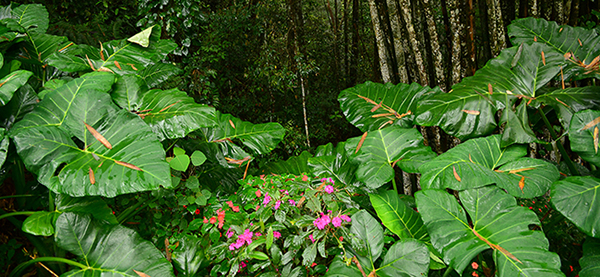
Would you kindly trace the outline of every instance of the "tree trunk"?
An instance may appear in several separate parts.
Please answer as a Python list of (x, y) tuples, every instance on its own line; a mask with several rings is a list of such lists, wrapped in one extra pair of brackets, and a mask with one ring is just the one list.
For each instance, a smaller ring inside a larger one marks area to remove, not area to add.
[[(530, 12), (529, 16), (533, 17), (537, 17), (536, 18), (540, 16), (539, 11), (540, 7), (539, 6), (538, 0), (529, 0), (530, 2), (529, 6), (530, 8)], [(521, 0), (523, 1), (525, 0)]]
[(429, 0), (423, 0), (423, 9), (426, 17), (431, 46), (431, 55), (434, 62), (435, 76), (436, 76), (435, 81), (430, 82), (430, 85), (433, 86), (437, 85), (441, 87), (443, 91), (448, 91), (445, 75), (444, 68), (444, 58), (442, 54), (440, 49), (439, 38), (436, 26), (436, 23), (432, 14), (431, 6)]
[(573, 26), (577, 26), (579, 14), (579, 0), (573, 0), (571, 3), (571, 8), (569, 21), (569, 25)]
[(419, 83), (422, 85), (428, 85), (427, 71), (423, 60), (423, 56), (421, 50), (422, 49), (419, 43), (413, 22), (412, 14), (410, 10), (410, 0), (399, 0), (398, 4), (399, 4), (406, 26), (408, 37), (413, 55), (417, 66), (419, 79)]
[(293, 39), (291, 46), (292, 51), (290, 54), (292, 62), (292, 70), (295, 70), (299, 82), (302, 98), (302, 103), (304, 124), (307, 143), (307, 146), (310, 147), (309, 129), (307, 117), (306, 101), (306, 97), (308, 93), (308, 89), (307, 82), (301, 72), (301, 65), (298, 65), (296, 57), (303, 56), (304, 52), (303, 27), (302, 4), (301, 0), (288, 0), (289, 14), (291, 25), (290, 35)]
[(452, 67), (451, 85), (458, 83), (462, 79), (461, 72), (461, 46), (460, 35), (463, 31), (463, 26), (460, 20), (460, 13), (459, 0), (448, 0), (447, 4), (450, 16), (449, 16), (452, 39), (451, 58)]
[(468, 61), (468, 66), (470, 69), (470, 76), (474, 75), (477, 69), (476, 56), (475, 38), (474, 36), (475, 30), (474, 17), (473, 0), (468, 0), (468, 18), (469, 24), (468, 35), (468, 54), (469, 52)]
[(399, 82), (404, 83), (409, 83), (408, 75), (406, 69), (405, 51), (402, 42), (401, 34), (402, 34), (397, 5), (397, 0), (387, 0), (388, 14), (389, 14), (391, 30), (393, 44), (395, 55)]
[(352, 0), (352, 28), (353, 32), (351, 49), (352, 55), (351, 61), (349, 67), (349, 82), (348, 87), (352, 86), (357, 84), (358, 80), (358, 75), (357, 68), (358, 70), (359, 50), (359, 22), (360, 24), (359, 17), (359, 0)]
[(389, 55), (388, 51), (386, 47), (386, 35), (384, 32), (382, 27), (378, 9), (377, 4), (374, 0), (369, 0), (369, 5), (372, 23), (376, 41), (378, 57), (380, 69), (382, 80), (385, 83), (392, 82), (392, 77), (388, 59)]
[(502, 16), (500, 4), (499, 0), (487, 0), (488, 9), (488, 18), (489, 30), (491, 46), (491, 51), (492, 57), (496, 57), (506, 46), (505, 32), (504, 28), (504, 24)]

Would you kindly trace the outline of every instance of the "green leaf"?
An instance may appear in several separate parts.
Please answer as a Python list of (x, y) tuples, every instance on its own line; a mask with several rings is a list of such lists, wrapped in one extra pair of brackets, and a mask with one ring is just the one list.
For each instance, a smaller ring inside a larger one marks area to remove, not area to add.
[[(513, 103), (519, 97), (526, 99), (536, 98), (538, 90), (550, 81), (560, 71), (560, 67), (565, 65), (564, 57), (544, 44), (532, 44), (524, 43), (520, 57), (515, 67), (510, 66), (518, 50), (518, 46), (504, 49), (499, 56), (491, 60), (473, 76), (465, 78), (459, 83), (453, 86), (451, 93), (437, 93), (420, 101), (417, 110), (416, 123), (423, 126), (439, 126), (447, 133), (462, 139), (477, 137), (491, 134), (497, 126), (495, 118), (496, 112)], [(540, 55), (544, 52), (544, 61)]]
[(6, 105), (11, 99), (16, 91), (22, 86), (26, 83), (29, 78), (33, 73), (29, 71), (23, 70), (20, 70), (13, 72), (6, 76), (0, 79), (0, 106)]
[(12, 10), (12, 15), (17, 18), (19, 24), (25, 29), (27, 33), (32, 34), (39, 33), (41, 34), (46, 33), (49, 25), (49, 16), (48, 12), (45, 7), (41, 4), (29, 4), (27, 5), (21, 5)]
[(33, 235), (40, 236), (50, 236), (54, 234), (55, 230), (54, 225), (54, 221), (56, 216), (55, 212), (39, 211), (30, 216), (23, 222), (22, 231)]
[(6, 130), (4, 128), (0, 128), (0, 167), (1, 169), (6, 159), (10, 142), (9, 138), (6, 134)]
[[(114, 81), (113, 75), (109, 73), (86, 74), (49, 93), (32, 112), (28, 114), (11, 129), (9, 134), (15, 143), (17, 150), (28, 170), (38, 175), (38, 181), (53, 191), (74, 196), (101, 195), (111, 197), (121, 194), (156, 189), (161, 185), (171, 188), (171, 180), (168, 165), (164, 160), (165, 153), (162, 147), (147, 125), (135, 115), (119, 109), (115, 106), (107, 93)], [(84, 122), (94, 129), (112, 145), (112, 150), (100, 143), (86, 126)]]
[[(351, 229), (351, 233), (355, 235), (361, 250), (365, 248), (365, 253), (364, 257), (369, 261), (369, 268), (373, 268), (373, 265), (381, 254), (383, 249), (383, 229), (380, 223), (376, 220), (365, 210), (360, 210), (351, 217), (352, 221)], [(353, 247), (355, 247), (353, 242)]]
[(145, 86), (143, 80), (137, 76), (133, 75), (126, 75), (118, 77), (114, 87), (114, 89), (111, 93), (111, 96), (114, 102), (120, 107), (129, 111), (141, 111), (140, 107), (142, 104), (141, 100), (144, 87)]
[(583, 257), (578, 261), (581, 267), (581, 271), (579, 273), (579, 277), (589, 277), (600, 276), (600, 239), (592, 238), (588, 237), (583, 244)]
[(270, 226), (267, 232), (266, 245), (267, 250), (269, 250), (271, 247), (273, 243), (274, 238), (273, 231), (272, 227)]
[(14, 123), (22, 119), (24, 115), (32, 111), (39, 101), (38, 97), (35, 91), (29, 84), (25, 84), (17, 90), (12, 98), (2, 109), (0, 113), (0, 124), (8, 129), (10, 129)]
[(180, 68), (174, 65), (166, 63), (157, 63), (147, 67), (138, 74), (141, 79), (145, 81), (146, 85), (150, 88), (154, 88), (158, 86), (168, 79), (172, 76), (175, 76), (183, 72)]
[(152, 243), (143, 239), (134, 231), (119, 225), (110, 225), (93, 220), (90, 215), (80, 215), (73, 213), (64, 213), (56, 220), (56, 233), (55, 240), (58, 246), (72, 253), (84, 261), (90, 267), (83, 269), (75, 269), (65, 273), (69, 276), (83, 276), (100, 275), (109, 270), (113, 276), (137, 276), (133, 269), (151, 276), (175, 276), (171, 265), (162, 254)]
[(573, 87), (562, 90), (555, 90), (537, 97), (533, 102), (538, 101), (542, 104), (552, 106), (559, 116), (558, 117), (561, 123), (565, 129), (568, 129), (574, 113), (587, 109), (593, 109), (600, 110), (600, 86), (587, 86), (585, 87)]
[(538, 140), (532, 129), (529, 127), (529, 121), (527, 111), (527, 102), (523, 101), (517, 107), (515, 112), (511, 107), (505, 109), (502, 114), (501, 123), (506, 123), (504, 131), (502, 135), (501, 147), (505, 147), (516, 143), (521, 144), (530, 143)]
[(369, 194), (370, 199), (374, 209), (384, 225), (392, 232), (401, 238), (413, 238), (428, 244), (430, 239), (420, 215), (414, 210), (408, 207), (409, 206), (400, 199), (397, 192), (389, 190), (390, 191), (382, 191), (376, 194), (374, 193)]
[[(392, 126), (387, 121), (393, 121), (392, 125), (398, 125), (402, 127), (410, 128), (414, 125), (413, 121), (417, 106), (418, 100), (428, 93), (433, 92), (440, 92), (439, 88), (432, 89), (426, 86), (424, 87), (416, 83), (410, 85), (406, 84), (402, 84), (394, 85), (390, 83), (384, 84), (370, 82), (366, 82), (345, 90), (341, 92), (338, 98), (342, 110), (348, 121), (357, 127), (363, 132), (377, 130), (383, 125)], [(374, 112), (370, 111), (379, 106)]]
[(148, 28), (147, 28), (131, 37), (127, 39), (127, 41), (138, 44), (139, 45), (143, 47), (148, 47), (150, 42), (150, 37), (152, 33), (152, 29), (156, 26), (154, 25)]
[(268, 260), (269, 258), (265, 253), (257, 251), (255, 251), (249, 254), (249, 256), (250, 258), (260, 260)]
[(376, 271), (378, 276), (386, 276), (393, 277), (397, 276), (416, 277), (427, 276), (430, 258), (428, 249), (423, 242), (418, 241), (414, 239), (404, 239), (397, 242), (390, 248), (385, 256), (381, 265)]
[(206, 160), (207, 159), (203, 152), (197, 150), (192, 153), (191, 158), (192, 164), (195, 166), (199, 166), (203, 164)]
[(184, 155), (185, 155), (185, 150), (179, 147), (174, 147), (173, 149), (173, 153), (175, 156)]
[(302, 258), (303, 258), (302, 264), (305, 266), (310, 266), (314, 261), (316, 257), (317, 253), (317, 245), (318, 244), (314, 243), (305, 248), (302, 254)]
[(312, 171), (308, 166), (308, 162), (309, 158), (312, 158), (312, 154), (307, 151), (303, 151), (300, 155), (290, 157), (288, 160), (284, 161), (283, 160), (271, 162), (267, 164), (260, 170), (261, 174), (267, 174), (271, 173), (278, 174), (289, 174), (300, 175), (304, 173), (308, 173)]
[[(105, 70), (110, 71), (118, 75), (141, 74), (147, 68), (162, 62), (166, 55), (177, 48), (177, 44), (169, 40), (152, 40), (150, 44), (147, 48), (131, 43), (125, 40), (114, 40), (102, 44), (102, 49), (86, 45), (71, 46), (60, 52), (56, 52), (49, 56), (47, 60), (48, 64), (66, 72), (88, 71)], [(144, 77), (149, 73), (145, 72), (142, 77)]]
[[(501, 139), (499, 134), (488, 137), (473, 139), (461, 144), (423, 165), (418, 169), (422, 173), (420, 185), (425, 189), (435, 188), (440, 189), (449, 188), (455, 190), (462, 190), (475, 188), (495, 183), (513, 196), (524, 198), (530, 198), (540, 196), (547, 192), (551, 184), (559, 178), (559, 173), (556, 167), (550, 163), (539, 159), (523, 158), (527, 153), (525, 147), (517, 145), (504, 148), (500, 147)], [(520, 184), (525, 186), (520, 189)]]
[[(397, 165), (405, 171), (415, 173), (411, 169), (416, 169), (421, 162), (416, 159), (415, 155), (421, 155), (432, 159), (435, 155), (431, 149), (423, 144), (423, 138), (417, 129), (408, 129), (395, 126), (386, 128), (369, 132), (356, 156), (352, 158), (354, 162), (359, 164), (356, 173), (358, 180), (362, 181), (370, 188), (375, 189), (392, 180), (394, 176), (393, 164), (398, 161)], [(345, 146), (347, 152), (355, 153), (361, 137), (356, 137), (348, 140)], [(404, 163), (405, 159), (410, 161)]]
[(551, 195), (551, 202), (557, 210), (587, 234), (593, 237), (600, 238), (600, 179), (588, 176), (584, 177), (578, 176), (572, 176), (556, 182), (552, 184)]
[(182, 239), (179, 240), (179, 245), (174, 251), (173, 249), (172, 258), (177, 270), (182, 273), (186, 276), (193, 276), (198, 270), (205, 259), (204, 258), (204, 247), (201, 239), (189, 235), (185, 235)]
[(569, 130), (569, 139), (571, 142), (571, 149), (579, 154), (580, 157), (597, 166), (600, 166), (600, 155), (599, 151), (600, 145), (600, 111), (590, 110), (584, 110), (576, 113), (572, 118)]
[(340, 184), (340, 183), (347, 187), (358, 186), (359, 184), (355, 174), (358, 168), (358, 164), (352, 161), (345, 147), (346, 143), (341, 141), (332, 152), (325, 155), (312, 157), (308, 159), (308, 165), (311, 169), (312, 174), (315, 176), (330, 176), (334, 178), (335, 183)]
[[(24, 48), (25, 51), (20, 53), (18, 59), (24, 63), (22, 64), (32, 64), (36, 66), (45, 66), (47, 58), (54, 53), (62, 49), (69, 47), (72, 43), (65, 37), (46, 34), (41, 33), (39, 34), (32, 34), (27, 37), (28, 41)], [(31, 68), (32, 72), (36, 70), (35, 68)]]
[[(513, 21), (508, 27), (509, 36), (513, 45), (521, 43), (530, 43), (536, 40), (538, 44), (544, 44), (549, 46), (554, 51), (563, 55), (570, 52), (580, 61), (584, 62), (587, 66), (593, 59), (600, 55), (600, 49), (598, 46), (600, 42), (600, 38), (595, 30), (565, 25), (559, 25), (555, 22), (530, 17)], [(569, 62), (564, 66), (563, 73), (566, 80), (573, 78), (576, 80), (585, 78), (594, 77), (598, 78), (600, 73), (596, 70), (589, 74), (585, 74), (588, 70), (573, 62)]]
[(527, 208), (518, 206), (515, 199), (495, 186), (488, 186), (464, 191), (459, 193), (460, 200), (471, 220), (467, 220), (467, 215), (455, 198), (444, 190), (430, 189), (417, 192), (416, 197), (417, 205), (429, 232), (434, 247), (443, 254), (445, 262), (461, 274), (474, 257), (483, 251), (492, 248), (493, 256), (499, 276), (517, 276), (521, 274), (527, 276), (564, 276), (560, 270), (560, 260), (557, 254), (548, 251), (549, 244), (542, 231), (532, 231), (528, 226), (533, 225), (539, 226), (540, 222), (535, 213)]
[(140, 104), (140, 110), (139, 115), (153, 130), (161, 141), (165, 139), (181, 138), (193, 131), (202, 128), (210, 127), (216, 125), (215, 118), (216, 113), (215, 109), (206, 105), (198, 104), (184, 92), (174, 89), (169, 90), (151, 90), (143, 94)]
[(241, 140), (242, 144), (247, 147), (255, 154), (264, 154), (269, 152), (275, 148), (278, 143), (282, 140), (286, 130), (279, 123), (273, 123), (253, 124), (247, 121), (243, 121), (228, 114), (222, 114), (217, 111), (216, 114), (217, 127), (202, 130), (208, 142), (216, 142), (222, 144), (226, 144), (231, 143), (227, 140)]
[(356, 265), (352, 262), (349, 266), (343, 261), (342, 257), (338, 255), (333, 260), (329, 267), (329, 270), (326, 272), (325, 277), (352, 277), (363, 276), (361, 272)]
[(96, 219), (101, 220), (110, 224), (118, 224), (117, 217), (113, 214), (112, 210), (102, 198), (98, 197), (71, 197), (67, 195), (57, 194), (55, 200), (55, 210), (57, 213), (74, 212), (85, 213), (90, 214)]

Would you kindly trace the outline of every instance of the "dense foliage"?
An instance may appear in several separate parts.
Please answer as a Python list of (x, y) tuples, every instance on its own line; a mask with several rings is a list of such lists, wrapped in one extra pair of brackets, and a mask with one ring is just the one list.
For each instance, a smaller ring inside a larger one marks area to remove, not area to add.
[[(203, 8), (187, 10), (185, 0), (158, 16), (151, 12), (160, 5), (146, 1), (145, 29), (125, 39), (111, 40), (95, 45), (71, 42), (67, 37), (47, 34), (50, 25), (46, 8), (38, 3), (1, 7), (0, 32), (0, 163), (4, 188), (13, 187), (15, 191), (3, 192), (2, 199), (14, 199), (9, 206), (0, 211), (0, 219), (7, 219), (22, 233), (0, 247), (15, 262), (1, 263), (13, 277), (36, 271), (40, 275), (53, 273), (63, 276), (91, 276), (109, 271), (116, 276), (441, 276), (597, 276), (600, 245), (600, 180), (599, 163), (600, 89), (594, 82), (600, 75), (600, 36), (596, 31), (532, 18), (517, 19), (508, 28), (514, 47), (505, 49), (476, 73), (453, 86), (450, 93), (414, 83), (394, 85), (368, 82), (343, 90), (337, 97), (346, 119), (364, 133), (335, 144), (329, 143), (285, 160), (260, 161), (284, 140), (286, 128), (275, 122), (254, 124), (209, 106), (216, 99), (173, 88), (173, 80), (192, 73), (166, 61), (169, 54), (182, 54), (195, 48), (189, 45), (182, 47), (164, 36), (194, 39), (185, 24), (198, 24), (218, 29), (215, 23), (190, 22), (165, 30), (157, 20), (168, 20), (175, 13), (200, 13)], [(421, 131), (433, 125), (465, 142), (438, 155), (426, 142)], [(537, 144), (557, 149), (564, 161), (558, 164), (528, 155), (528, 146)], [(419, 185), (410, 195), (398, 193), (397, 181), (403, 173), (419, 174)], [(252, 8), (217, 15), (254, 17)], [(201, 65), (206, 65), (209, 54), (190, 57)], [(231, 68), (219, 57), (212, 57), (225, 68), (217, 70), (222, 74)], [(294, 64), (310, 71), (310, 61)], [(194, 51), (211, 51), (206, 44)], [(244, 52), (231, 46), (231, 55)], [(262, 30), (247, 30), (251, 37)], [(210, 89), (222, 92), (221, 84)], [(25, 259), (16, 249), (24, 249)]]

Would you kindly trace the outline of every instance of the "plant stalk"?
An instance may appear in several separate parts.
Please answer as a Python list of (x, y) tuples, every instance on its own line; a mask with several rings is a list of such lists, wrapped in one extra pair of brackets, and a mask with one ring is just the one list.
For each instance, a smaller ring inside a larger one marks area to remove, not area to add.
[(90, 268), (90, 267), (74, 261), (68, 259), (55, 257), (41, 257), (34, 259), (22, 263), (13, 270), (9, 276), (9, 277), (18, 276), (22, 276), (18, 274), (31, 265), (40, 262), (60, 262), (68, 264), (74, 266), (76, 266), (82, 269), (86, 269)]
[(24, 211), (20, 212), (7, 213), (0, 215), (0, 220), (8, 217), (22, 215), (31, 215), (35, 213), (34, 211)]
[(559, 137), (554, 130), (551, 124), (545, 115), (545, 114), (540, 106), (538, 110), (543, 120), (551, 135), (553, 140), (555, 140), (556, 144), (568, 167), (570, 171), (573, 176), (580, 176), (579, 172), (576, 168), (574, 163), (570, 158), (563, 145), (558, 140)]
[(445, 271), (443, 275), (443, 277), (447, 277), (451, 275), (452, 271), (454, 271), (454, 269), (450, 266), (448, 266)]
[(5, 199), (11, 198), (28, 197), (33, 197), (34, 195), (29, 194), (25, 194), (23, 195), (14, 195), (2, 196), (1, 195), (0, 200)]

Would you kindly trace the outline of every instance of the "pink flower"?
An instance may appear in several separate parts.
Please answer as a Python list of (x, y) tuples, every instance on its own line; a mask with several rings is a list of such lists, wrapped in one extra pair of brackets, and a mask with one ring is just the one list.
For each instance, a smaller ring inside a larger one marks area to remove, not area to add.
[(331, 178), (323, 178), (322, 177), (321, 182), (328, 182), (332, 184), (334, 184), (334, 180)]
[(226, 234), (227, 238), (229, 238), (234, 235), (233, 229), (232, 231), (231, 228), (229, 228)]
[(331, 221), (331, 220), (327, 214), (322, 214), (321, 218), (316, 219), (313, 223), (314, 225), (315, 226), (320, 230), (324, 229)]
[(274, 238), (280, 238), (281, 237), (281, 233), (277, 231), (274, 231), (273, 234)]
[(260, 197), (261, 195), (261, 191), (259, 190), (258, 189), (255, 193), (257, 197)]
[(334, 227), (340, 227), (342, 222), (341, 218), (339, 217), (334, 217), (332, 220), (332, 225), (333, 223)]
[(302, 181), (306, 181), (304, 182), (308, 181), (308, 176), (304, 175), (302, 177)]
[(247, 266), (245, 262), (242, 261), (242, 263), (241, 261), (239, 266), (240, 268), (241, 269)]
[(262, 236), (262, 234), (258, 232), (257, 232), (254, 234), (258, 237)]
[(213, 224), (217, 222), (217, 218), (215, 218), (214, 216), (210, 218), (210, 223)]
[(341, 219), (348, 222), (351, 222), (351, 218), (346, 215), (341, 215), (340, 218)]
[(328, 186), (325, 186), (324, 190), (329, 194), (333, 193), (334, 191), (334, 187), (330, 185), (326, 185)]
[(310, 233), (309, 238), (312, 242), (313, 243), (315, 243), (315, 238), (314, 240), (312, 233), (311, 235)]
[(252, 242), (252, 240), (253, 232), (250, 232), (249, 229), (246, 229), (243, 234), (238, 237), (238, 238), (243, 240), (247, 242), (249, 246)]
[(277, 201), (276, 202), (274, 206), (275, 211), (276, 210), (280, 207), (281, 201), (279, 200)]
[(293, 206), (296, 205), (296, 202), (292, 199), (287, 200), (289, 201), (289, 204)]
[(271, 197), (267, 194), (269, 193), (265, 193), (265, 196), (263, 201), (263, 205), (266, 207), (269, 202), (271, 201)]

